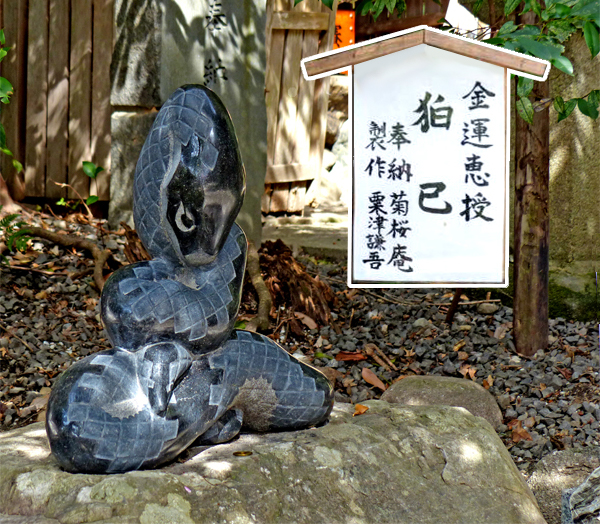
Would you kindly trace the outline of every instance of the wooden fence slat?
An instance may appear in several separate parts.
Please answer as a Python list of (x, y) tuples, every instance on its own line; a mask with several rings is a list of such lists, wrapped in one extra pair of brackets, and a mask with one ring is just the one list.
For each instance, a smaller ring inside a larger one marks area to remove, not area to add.
[(50, 20), (49, 27), (48, 99), (47, 150), (47, 162), (45, 196), (54, 200), (67, 196), (66, 188), (58, 186), (57, 183), (67, 183), (68, 145), (68, 117), (69, 95), (69, 0), (50, 0), (49, 13)]
[[(312, 120), (314, 85), (314, 81), (306, 81), (301, 73), (299, 76), (299, 89), (297, 101), (297, 111), (293, 145), (293, 157), (294, 162), (307, 163), (310, 148), (310, 135), (309, 130)], [(318, 39), (319, 35), (318, 31), (313, 31), (305, 30), (303, 34), (303, 41), (302, 45), (301, 58), (312, 56), (318, 52)], [(305, 9), (315, 8), (315, 1), (305, 0), (304, 5)], [(324, 13), (317, 13), (327, 16), (329, 22), (329, 17)], [(321, 0), (316, 0), (317, 4)], [(316, 5), (316, 9), (320, 8)]]
[(29, 4), (27, 84), (26, 121), (27, 121), (25, 151), (25, 180), (27, 195), (41, 197), (45, 195), (46, 144), (47, 132), (48, 42), (48, 0), (30, 0)]
[(300, 30), (327, 30), (329, 22), (329, 16), (325, 13), (290, 12), (285, 12), (273, 13), (272, 22), (272, 28), (275, 29)]
[(112, 42), (113, 28), (113, 0), (94, 0), (93, 27), (93, 50), (92, 54), (93, 66), (92, 91), (91, 158), (94, 163), (105, 168), (91, 184), (90, 193), (98, 196), (100, 200), (110, 200), (110, 177), (109, 173), (110, 159), (111, 137), (110, 121), (111, 117), (110, 94), (110, 66), (112, 55), (112, 47), (106, 43)]
[[(312, 125), (310, 131), (310, 142), (311, 144), (309, 158), (310, 163), (313, 167), (315, 174), (315, 181), (313, 185), (314, 190), (319, 187), (321, 175), (322, 160), (325, 143), (327, 125), (326, 120), (329, 92), (330, 77), (326, 77), (315, 81), (313, 100), (314, 98), (313, 113), (317, 117), (312, 119)], [(322, 39), (319, 45), (318, 54), (332, 49), (335, 32), (335, 12), (337, 8), (337, 0), (334, 3), (333, 10), (330, 15), (330, 26), (325, 38)], [(320, 9), (330, 11), (323, 4)]]
[(71, 5), (71, 35), (70, 68), (69, 113), (69, 162), (68, 179), (71, 186), (69, 193), (69, 198), (88, 197), (90, 188), (89, 178), (82, 172), (82, 162), (91, 160), (90, 138), (91, 130), (91, 87), (92, 82), (91, 73), (92, 21), (92, 3), (88, 1), (74, 1)]
[(289, 30), (286, 37), (284, 54), (285, 58), (282, 69), (281, 89), (279, 107), (279, 119), (275, 144), (273, 163), (277, 165), (293, 161), (292, 155), (297, 107), (298, 91), (300, 76), (300, 69), (299, 65), (302, 51), (302, 30)]
[(290, 184), (273, 184), (273, 189), (270, 202), (269, 212), (274, 213), (284, 212), (287, 211), (288, 202), (289, 196)]
[(314, 167), (307, 162), (303, 163), (291, 163), (279, 165), (267, 166), (267, 170), (265, 178), (265, 183), (273, 184), (274, 183), (286, 183), (306, 181), (312, 180), (314, 177)]
[[(5, 47), (9, 48), (9, 53), (2, 63), (2, 75), (10, 81), (14, 88), (14, 92), (8, 105), (2, 105), (1, 111), (2, 119), (6, 134), (7, 146), (12, 152), (16, 160), (24, 163), (25, 120), (23, 116), (25, 112), (26, 76), (25, 70), (27, 47), (27, 3), (21, 0), (3, 0), (2, 5), (2, 26), (5, 30), (6, 43)], [(12, 165), (12, 158), (1, 153), (0, 164), (0, 169), (14, 198), (20, 201), (25, 195), (25, 188), (22, 175), (18, 175)]]

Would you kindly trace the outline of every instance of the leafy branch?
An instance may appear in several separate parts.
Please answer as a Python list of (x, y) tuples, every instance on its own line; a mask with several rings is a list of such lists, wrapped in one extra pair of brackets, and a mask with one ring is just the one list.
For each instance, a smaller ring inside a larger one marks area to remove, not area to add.
[[(7, 105), (10, 101), (10, 97), (14, 91), (12, 84), (5, 78), (0, 76), (0, 102)], [(8, 156), (12, 157), (14, 156), (11, 150), (7, 148), (6, 141), (6, 133), (3, 125), (0, 122), (0, 151)], [(5, 38), (4, 29), (0, 29), (0, 62), (7, 56), (8, 52), (7, 48), (4, 47), (5, 43)], [(12, 163), (17, 172), (21, 172), (24, 168), (20, 162), (13, 158)]]

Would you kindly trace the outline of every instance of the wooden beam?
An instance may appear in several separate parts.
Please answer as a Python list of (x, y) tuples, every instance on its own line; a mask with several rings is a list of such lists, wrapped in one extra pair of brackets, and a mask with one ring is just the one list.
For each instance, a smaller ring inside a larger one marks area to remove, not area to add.
[(311, 164), (290, 163), (288, 164), (283, 164), (267, 166), (267, 170), (265, 180), (265, 184), (274, 184), (295, 182), (313, 180), (315, 177), (314, 168)]
[(351, 48), (353, 49), (345, 48), (340, 52), (305, 62), (306, 72), (309, 77), (315, 75), (361, 63), (422, 44), (424, 31), (419, 31), (396, 38), (392, 38), (375, 43)]
[(446, 35), (431, 31), (425, 31), (424, 43), (428, 45), (491, 64), (538, 76), (543, 76), (547, 66), (543, 63), (528, 59), (526, 55), (514, 55), (496, 48), (484, 46), (461, 39), (454, 38)]
[(329, 26), (330, 15), (326, 13), (289, 12), (276, 12), (272, 13), (271, 29), (298, 30), (327, 30)]
[(434, 47), (488, 63), (521, 72), (538, 76), (543, 76), (548, 66), (546, 62), (540, 62), (521, 54), (516, 54), (493, 46), (489, 46), (454, 35), (450, 35), (427, 27), (417, 31), (386, 38), (366, 44), (359, 44), (345, 48), (336, 53), (304, 62), (307, 75), (312, 76), (347, 67), (409, 48), (423, 43)]

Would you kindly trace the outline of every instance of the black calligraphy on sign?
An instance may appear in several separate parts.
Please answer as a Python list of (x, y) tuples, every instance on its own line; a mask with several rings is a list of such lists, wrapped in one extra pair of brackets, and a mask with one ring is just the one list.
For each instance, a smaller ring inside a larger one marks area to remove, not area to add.
[(222, 5), (220, 1), (214, 1), (214, 0), (209, 3), (209, 14), (205, 17), (206, 21), (206, 25), (207, 29), (212, 32), (220, 30), (227, 25), (227, 20), (225, 16), (222, 12)]
[(378, 146), (381, 150), (385, 150), (384, 142), (386, 137), (386, 125), (385, 121), (380, 127), (376, 122), (372, 121), (369, 127), (369, 144), (365, 147), (373, 152)]
[(450, 127), (453, 108), (449, 106), (437, 107), (433, 107), (433, 104), (439, 104), (445, 101), (444, 97), (440, 94), (430, 107), (429, 104), (432, 95), (428, 92), (426, 92), (424, 98), (420, 101), (420, 105), (414, 112), (422, 114), (417, 121), (411, 125), (420, 125), (421, 132), (426, 133), (433, 127), (445, 128), (447, 131)]
[(486, 97), (495, 97), (495, 94), (488, 90), (484, 88), (480, 82), (476, 81), (474, 86), (469, 93), (461, 98), (465, 99), (470, 96), (472, 105), (467, 109), (472, 110), (482, 108), (489, 108), (486, 102)]
[(226, 68), (221, 64), (221, 59), (217, 57), (214, 61), (211, 57), (205, 64), (204, 69), (204, 84), (207, 88), (214, 84), (220, 79), (227, 80), (226, 72)]
[(376, 231), (379, 236), (383, 230), (388, 219), (383, 215), (387, 215), (387, 211), (385, 211), (384, 206), (385, 195), (382, 194), (381, 191), (374, 191), (369, 197), (370, 204), (368, 209), (369, 219), (368, 228)]
[(487, 127), (486, 127), (489, 120), (488, 118), (479, 118), (471, 120), (470, 124), (466, 122), (464, 123), (463, 132), (463, 139), (460, 145), (471, 145), (480, 148), (487, 148), (492, 147), (493, 144), (483, 144), (482, 141), (485, 138), (489, 138)]
[(444, 207), (432, 207), (425, 205), (425, 200), (436, 200), (439, 198), (439, 194), (446, 189), (446, 185), (442, 182), (435, 182), (433, 183), (429, 183), (421, 184), (420, 187), (421, 191), (419, 197), (419, 205), (420, 209), (426, 212), (436, 214), (449, 214), (452, 210), (452, 206), (448, 202), (444, 201)]
[(367, 245), (368, 249), (376, 251), (380, 251), (385, 249), (384, 245), (386, 241), (382, 235), (378, 234), (368, 234), (367, 237)]
[(404, 126), (397, 122), (392, 128), (390, 135), (390, 140), (387, 142), (397, 146), (398, 152), (402, 144), (408, 144), (412, 142), (407, 139), (407, 133), (404, 129)]
[(378, 270), (385, 261), (384, 259), (380, 257), (380, 255), (378, 251), (371, 251), (368, 258), (367, 259), (363, 259), (363, 263), (369, 264), (372, 270), (373, 269)]
[(401, 220), (399, 221), (393, 217), (388, 234), (392, 236), (393, 239), (400, 238), (406, 238), (407, 232), (413, 229), (408, 226), (408, 220)]
[(388, 175), (387, 179), (396, 180), (403, 180), (403, 176), (405, 176), (405, 181), (409, 183), (412, 176), (411, 169), (411, 164), (407, 163), (403, 158), (402, 165), (396, 164), (396, 157), (389, 163), (388, 170)]
[(396, 214), (402, 216), (407, 216), (409, 208), (409, 202), (406, 194), (403, 190), (399, 193), (393, 193), (390, 195), (392, 199), (390, 207), (391, 209), (391, 214)]
[(467, 193), (462, 201), (465, 205), (465, 209), (460, 214), (460, 216), (464, 216), (466, 221), (468, 222), (477, 218), (480, 218), (486, 221), (492, 221), (493, 218), (484, 216), (483, 213), (487, 207), (492, 204), (480, 193), (476, 193), (475, 197), (470, 197)]
[(386, 161), (377, 156), (376, 159), (371, 159), (365, 170), (370, 176), (372, 175), (374, 170), (378, 177), (381, 178), (385, 173), (385, 169)]
[(391, 264), (398, 269), (403, 272), (409, 273), (414, 271), (413, 270), (412, 266), (405, 265), (406, 262), (411, 262), (414, 260), (406, 255), (407, 246), (398, 244), (394, 246), (392, 254), (390, 259), (387, 264), (389, 265)]
[(490, 177), (490, 174), (486, 172), (481, 174), (483, 163), (479, 160), (480, 156), (473, 154), (472, 156), (467, 158), (464, 165), (467, 172), (465, 176), (465, 183), (469, 183), (469, 179), (477, 186), (481, 187), (488, 186), (489, 182), (485, 179)]
[(342, 26), (338, 24), (335, 25), (334, 40), (334, 46), (340, 47), (343, 41), (341, 35)]

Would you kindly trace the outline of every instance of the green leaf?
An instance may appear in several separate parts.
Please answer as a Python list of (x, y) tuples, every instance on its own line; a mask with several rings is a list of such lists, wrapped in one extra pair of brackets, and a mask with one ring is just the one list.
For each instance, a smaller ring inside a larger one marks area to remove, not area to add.
[(533, 116), (534, 112), (532, 104), (528, 97), (521, 97), (516, 104), (517, 110), (520, 116), (527, 122), (531, 124), (533, 123)]
[(96, 203), (99, 199), (99, 197), (95, 195), (90, 195), (86, 200), (86, 204), (89, 205)]
[(559, 122), (563, 120), (569, 116), (577, 105), (577, 100), (579, 99), (571, 99), (565, 103), (565, 107), (563, 112), (559, 113), (559, 116), (557, 122)]
[(92, 162), (87, 161), (83, 161), (83, 170), (86, 175), (90, 178), (95, 179), (98, 171), (97, 170), (97, 166)]
[(572, 76), (573, 74), (573, 65), (567, 57), (563, 56), (558, 56), (560, 57), (550, 60), (551, 64), (561, 71)]
[(569, 39), (571, 35), (577, 31), (577, 28), (571, 23), (567, 21), (563, 20), (551, 20), (547, 25), (549, 32), (553, 34), (560, 42), (564, 42)]
[(592, 104), (583, 98), (579, 98), (577, 101), (578, 108), (583, 114), (593, 119), (597, 119), (599, 115), (598, 109)]
[(4, 147), (2, 148), (0, 148), (0, 151), (5, 154), (12, 157), (13, 155), (13, 154), (8, 148)]
[(518, 26), (512, 21), (508, 21), (500, 28), (496, 36), (498, 37), (509, 34), (517, 30)]
[(15, 169), (16, 169), (17, 173), (23, 171), (23, 167), (21, 163), (18, 161), (14, 159), (13, 158), (12, 164)]
[(554, 99), (553, 106), (557, 113), (563, 113), (565, 110), (565, 103), (563, 98), (559, 96), (558, 96)]
[(527, 36), (521, 36), (515, 39), (518, 45), (531, 54), (536, 57), (548, 60), (556, 59), (561, 56), (561, 50), (556, 46), (545, 42), (541, 42)]
[(505, 7), (504, 11), (506, 16), (510, 15), (519, 5), (521, 2), (521, 0), (506, 0), (505, 5)]
[(598, 30), (593, 22), (588, 21), (584, 24), (584, 28), (583, 28), (585, 40), (593, 58), (599, 53), (600, 49), (600, 40)]
[(523, 77), (519, 77), (517, 84), (517, 95), (520, 97), (527, 97), (531, 92), (533, 88), (534, 80)]
[(593, 90), (589, 93), (588, 97), (588, 101), (596, 107), (600, 104), (600, 90)]
[(332, 360), (335, 358), (331, 356), (321, 352), (316, 352), (314, 356), (315, 356), (315, 358), (323, 359), (327, 359)]
[(540, 5), (537, 1), (538, 0), (525, 0), (525, 5), (523, 11), (519, 14), (523, 14), (532, 11), (536, 14), (541, 18), (542, 18), (541, 6)]
[(1, 45), (5, 45), (5, 37), (4, 30), (2, 29), (0, 29), (0, 43)]
[(0, 48), (0, 63), (3, 60), (8, 53), (7, 52), (4, 48)]
[[(238, 321), (235, 322), (234, 327), (236, 329), (245, 329), (246, 325), (246, 323), (238, 320)], [(302, 0), (298, 0), (300, 1)]]
[(56, 205), (65, 206), (69, 205), (68, 204), (65, 200), (63, 196), (59, 201), (56, 202)]
[(596, 24), (596, 25), (600, 26), (600, 0), (581, 0), (572, 7), (570, 15), (574, 17), (589, 18), (593, 20)]
[[(13, 94), (13, 87), (11, 83), (5, 78), (4, 77), (0, 77), (0, 99), (5, 103), (8, 103), (9, 96)], [(6, 100), (8, 101), (4, 102), (4, 99), (8, 99)]]
[(5, 148), (6, 146), (6, 135), (4, 127), (0, 122), (0, 146), (1, 148)]
[(506, 42), (504, 38), (495, 37), (482, 41), (485, 43), (492, 45), (498, 45), (503, 44), (505, 48), (506, 47), (505, 42)]
[(525, 25), (523, 28), (519, 29), (512, 33), (510, 37), (514, 38), (518, 36), (538, 36), (541, 32), (540, 28), (534, 25)]
[(477, 16), (482, 6), (483, 2), (483, 0), (476, 0), (473, 6), (472, 11), (473, 15)]
[(298, 5), (302, 0), (294, 0), (294, 6)]
[(324, 5), (331, 9), (332, 9), (333, 3), (334, 0), (321, 0)]
[(553, 6), (554, 16), (554, 18), (565, 18), (569, 16), (571, 12), (571, 8), (563, 4), (558, 3)]

